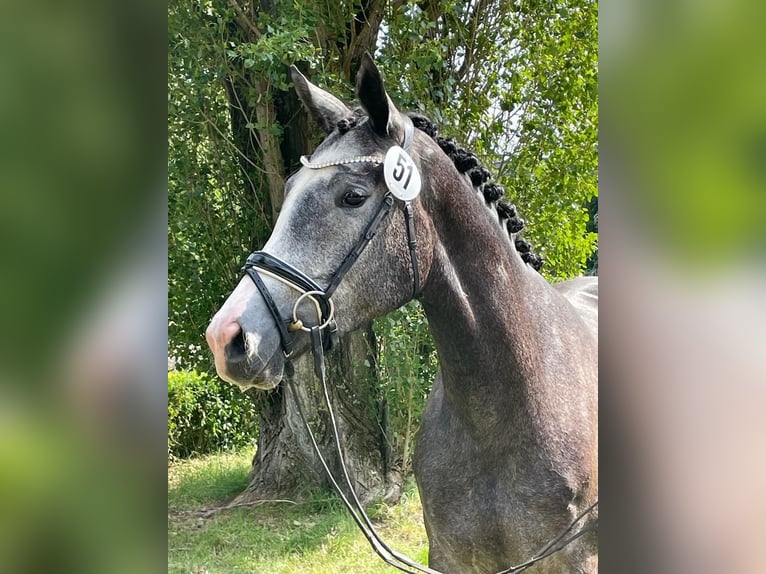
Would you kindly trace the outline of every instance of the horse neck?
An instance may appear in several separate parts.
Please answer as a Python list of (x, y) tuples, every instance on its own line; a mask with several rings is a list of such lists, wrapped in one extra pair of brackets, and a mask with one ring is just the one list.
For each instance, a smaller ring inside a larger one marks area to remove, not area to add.
[(429, 207), (436, 237), (431, 269), (421, 300), (439, 353), (444, 397), (456, 415), (477, 432), (487, 432), (494, 424), (503, 427), (502, 437), (513, 431), (516, 437), (524, 436), (542, 415), (560, 383), (555, 379), (562, 374), (562, 366), (550, 364), (556, 357), (559, 315), (566, 317), (568, 312), (555, 313), (565, 302), (546, 281), (523, 262), (506, 231), (498, 225), (496, 218), (471, 192), (462, 178), (452, 177), (449, 181), (435, 182), (439, 187)]

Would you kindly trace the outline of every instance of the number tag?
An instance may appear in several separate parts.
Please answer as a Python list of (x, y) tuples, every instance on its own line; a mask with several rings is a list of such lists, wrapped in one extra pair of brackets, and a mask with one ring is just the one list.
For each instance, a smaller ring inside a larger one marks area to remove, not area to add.
[(421, 188), (421, 177), (418, 170), (410, 156), (400, 146), (392, 146), (387, 152), (384, 163), (384, 174), (386, 183), (391, 193), (397, 198), (403, 201), (410, 201), (414, 199), (419, 195)]

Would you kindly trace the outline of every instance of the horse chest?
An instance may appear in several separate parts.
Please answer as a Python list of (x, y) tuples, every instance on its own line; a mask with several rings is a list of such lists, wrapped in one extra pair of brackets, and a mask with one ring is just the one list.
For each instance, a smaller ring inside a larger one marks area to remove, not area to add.
[[(459, 422), (443, 400), (441, 384), (437, 380), (424, 415), (415, 454), (415, 472), (421, 495), (431, 554), (446, 572), (494, 572), (514, 563), (518, 563), (532, 555), (548, 540), (557, 534), (569, 520), (568, 498), (570, 494), (562, 477), (541, 469), (510, 448), (502, 452), (494, 451)], [(540, 565), (539, 573), (552, 566), (554, 561), (547, 565)]]

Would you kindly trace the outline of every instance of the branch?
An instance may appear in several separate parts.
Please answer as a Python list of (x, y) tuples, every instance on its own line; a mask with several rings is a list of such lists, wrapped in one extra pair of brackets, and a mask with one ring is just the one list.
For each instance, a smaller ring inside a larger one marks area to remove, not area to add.
[(351, 69), (352, 63), (358, 62), (365, 51), (373, 52), (387, 0), (368, 0), (360, 5), (360, 10), (355, 15), (351, 25), (351, 36), (348, 43), (348, 48), (343, 63), (343, 71), (346, 78), (352, 82)]
[(476, 46), (477, 30), (479, 22), (487, 6), (487, 0), (478, 0), (472, 13), (470, 20), (470, 39), (466, 42), (464, 60), (456, 75), (458, 81), (462, 81), (469, 70), (473, 62), (473, 58)]
[(254, 35), (256, 39), (260, 39), (261, 34), (251, 19), (247, 17), (243, 10), (239, 5), (236, 0), (228, 0), (229, 5), (233, 8), (236, 14), (236, 21), (242, 28)]

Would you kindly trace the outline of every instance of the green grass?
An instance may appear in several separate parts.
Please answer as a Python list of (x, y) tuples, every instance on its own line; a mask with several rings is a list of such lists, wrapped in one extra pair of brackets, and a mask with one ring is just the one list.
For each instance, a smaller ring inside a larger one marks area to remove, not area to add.
[[(368, 574), (397, 572), (377, 557), (337, 497), (324, 492), (300, 503), (270, 503), (255, 507), (236, 507), (209, 513), (204, 511), (228, 502), (246, 486), (252, 452), (224, 454), (173, 463), (169, 468), (168, 509), (168, 573), (173, 574), (226, 574), (230, 573), (265, 574)], [(369, 509), (380, 535), (394, 548), (423, 563), (427, 561), (427, 542), (416, 488), (410, 484), (398, 505), (390, 507), (382, 503)]]

